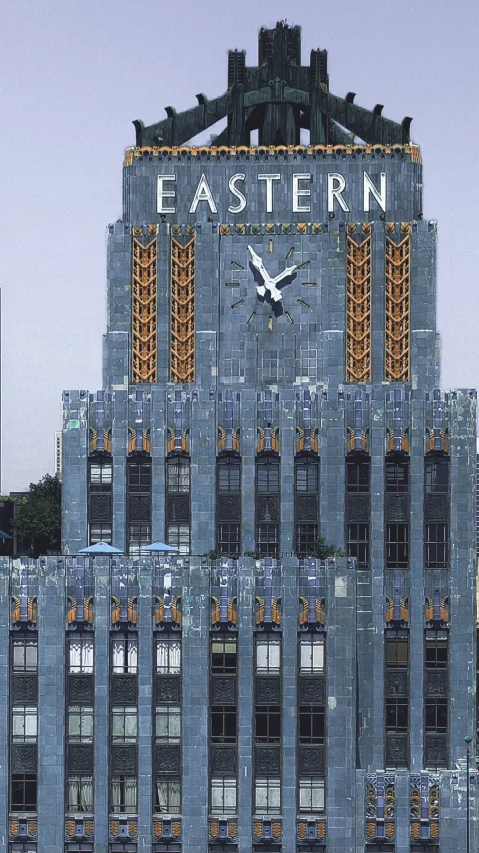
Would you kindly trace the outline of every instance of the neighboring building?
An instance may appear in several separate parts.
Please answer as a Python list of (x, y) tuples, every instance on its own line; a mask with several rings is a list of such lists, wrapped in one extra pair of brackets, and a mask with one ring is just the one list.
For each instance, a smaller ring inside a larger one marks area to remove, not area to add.
[[(344, 100), (329, 93), (326, 51), (311, 51), (309, 66), (301, 66), (299, 29), (280, 24), (259, 34), (259, 67), (246, 68), (244, 52), (229, 52), (227, 93), (211, 101), (199, 94), (197, 107), (147, 128), (136, 121), (137, 145), (125, 153), (123, 219), (108, 228), (108, 325), (104, 348), (104, 390), (64, 392), (63, 471), (63, 556), (13, 564), (3, 563), (1, 695), (10, 696), (10, 726), (0, 727), (0, 764), (9, 769), (0, 797), (0, 825), (9, 827), (10, 851), (175, 853), (347, 853), (466, 850), (465, 735), (475, 736), (475, 557), (476, 395), (472, 390), (440, 392), (436, 305), (436, 224), (422, 214), (422, 168), (419, 148), (409, 141), (409, 118), (399, 124), (356, 106), (351, 92)], [(187, 141), (225, 116), (228, 123), (213, 147), (187, 148)], [(129, 556), (77, 557), (80, 548), (105, 539)], [(140, 557), (142, 545), (164, 539), (179, 550), (179, 557)], [(317, 560), (319, 535), (347, 556)], [(477, 849), (475, 775), (471, 811), (471, 849)], [(250, 133), (259, 129), (259, 147), (249, 147)], [(301, 131), (309, 132), (309, 145), (300, 147)]]
[(55, 434), (54, 464), (54, 474), (61, 483), (62, 477), (62, 432), (58, 430)]

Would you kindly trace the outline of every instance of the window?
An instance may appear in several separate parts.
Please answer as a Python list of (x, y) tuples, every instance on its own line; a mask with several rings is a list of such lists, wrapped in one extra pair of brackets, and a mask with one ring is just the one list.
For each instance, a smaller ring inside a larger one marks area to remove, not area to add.
[(300, 638), (300, 669), (301, 673), (324, 673), (324, 641), (323, 637), (308, 635)]
[(408, 642), (407, 638), (393, 637), (388, 637), (386, 640), (386, 666), (389, 668), (396, 668), (407, 667), (408, 661)]
[(447, 698), (428, 698), (425, 703), (425, 710), (426, 732), (433, 733), (447, 733), (448, 719), (448, 715)]
[(316, 494), (319, 490), (319, 458), (312, 456), (304, 456), (295, 458), (295, 478), (296, 492), (311, 494)]
[(143, 548), (151, 543), (151, 523), (146, 523), (137, 522), (128, 524), (128, 552), (130, 556), (137, 556)]
[(409, 528), (407, 523), (388, 523), (386, 526), (386, 568), (408, 568), (409, 558)]
[(446, 669), (448, 661), (448, 650), (447, 639), (440, 639), (435, 637), (426, 639), (425, 665), (427, 669)]
[(211, 670), (213, 674), (236, 674), (237, 668), (237, 644), (235, 638), (215, 638), (211, 640)]
[(156, 743), (169, 743), (171, 744), (180, 742), (181, 728), (181, 710), (179, 706), (167, 706), (158, 706), (156, 709)]
[(278, 558), (279, 552), (279, 524), (271, 523), (257, 523), (257, 550), (259, 557), (270, 556)]
[(156, 672), (160, 674), (179, 674), (181, 670), (181, 640), (173, 638), (163, 638), (156, 640)]
[(37, 736), (37, 706), (14, 705), (12, 711), (12, 741), (18, 743), (23, 742), (36, 742)]
[(388, 696), (385, 701), (386, 703), (386, 728), (387, 732), (407, 732), (408, 720), (408, 698), (404, 696)]
[(279, 459), (275, 457), (265, 456), (257, 459), (256, 470), (257, 481), (256, 484), (256, 489), (258, 493), (276, 494), (279, 493)]
[(212, 743), (236, 743), (236, 732), (237, 722), (236, 707), (232, 706), (212, 706), (211, 711), (211, 739)]
[(299, 711), (299, 742), (302, 744), (324, 744), (325, 720), (325, 715), (324, 708), (320, 706), (300, 706)]
[(276, 674), (280, 674), (281, 654), (281, 650), (280, 639), (266, 635), (267, 636), (257, 637), (256, 642), (256, 673)]
[(220, 457), (217, 461), (217, 488), (219, 493), (230, 492), (239, 493), (241, 480), (241, 466), (240, 459), (236, 457)]
[(280, 814), (280, 778), (269, 778), (257, 778), (255, 784), (255, 802), (254, 806), (256, 814)]
[(176, 548), (180, 554), (188, 554), (190, 549), (190, 526), (188, 522), (184, 524), (167, 524), (167, 544)]
[(319, 535), (319, 531), (318, 524), (314, 523), (296, 523), (296, 554), (301, 555), (313, 555), (315, 551), (316, 540)]
[(137, 707), (115, 706), (112, 709), (112, 743), (132, 743), (136, 742), (137, 734)]
[(127, 635), (123, 635), (118, 634), (112, 638), (112, 665), (113, 673), (136, 673), (138, 664), (138, 640), (137, 636)]
[(11, 781), (11, 810), (14, 812), (35, 812), (37, 809), (37, 778), (35, 774), (13, 774)]
[(112, 812), (117, 813), (135, 813), (137, 808), (137, 780), (135, 776), (118, 775), (112, 777), (111, 788), (111, 800)]
[(92, 635), (88, 634), (76, 634), (68, 637), (69, 673), (93, 673), (93, 663), (94, 639)]
[(280, 706), (257, 706), (255, 716), (255, 739), (256, 743), (279, 743), (281, 735), (281, 723)]
[(190, 460), (182, 457), (172, 457), (167, 460), (167, 489), (168, 493), (188, 493), (190, 490)]
[(93, 740), (93, 708), (88, 706), (70, 705), (68, 709), (68, 738), (69, 742), (74, 742), (91, 743)]
[(69, 775), (67, 779), (67, 810), (71, 812), (93, 812), (93, 778), (90, 774), (85, 776), (79, 775)]
[(369, 524), (363, 524), (355, 523), (347, 525), (347, 553), (349, 557), (355, 557), (359, 568), (369, 568)]
[(112, 542), (112, 523), (95, 524), (91, 523), (90, 526), (90, 544), (95, 544), (101, 541), (111, 545)]
[(152, 478), (152, 472), (151, 461), (149, 458), (141, 457), (133, 457), (128, 460), (128, 489), (129, 493), (149, 493), (151, 488)]
[(38, 665), (38, 644), (37, 639), (32, 639), (28, 638), (15, 638), (13, 641), (13, 670), (16, 672), (36, 672)]
[(235, 814), (237, 807), (237, 783), (235, 778), (225, 778), (212, 778), (211, 783), (211, 813), (217, 815), (222, 815)]
[(348, 457), (346, 463), (346, 490), (348, 493), (363, 492), (369, 492), (370, 463), (369, 459), (352, 457)]
[(235, 557), (239, 555), (241, 551), (241, 529), (239, 523), (222, 522), (217, 525), (217, 550), (223, 555)]
[(425, 562), (426, 568), (434, 568), (436, 569), (448, 567), (448, 525), (445, 523), (425, 523)]
[(157, 779), (154, 786), (155, 792), (155, 804), (154, 809), (156, 813), (181, 814), (181, 783), (179, 779)]
[(325, 807), (325, 786), (324, 779), (312, 777), (303, 777), (299, 779), (299, 811), (302, 813), (308, 813), (313, 814), (323, 812)]
[(108, 457), (103, 457), (99, 456), (90, 461), (89, 465), (90, 481), (90, 491), (111, 491), (113, 468), (111, 459)]
[(449, 459), (444, 457), (434, 457), (432, 458), (427, 458), (425, 464), (425, 487), (426, 493), (447, 493), (449, 485)]
[(386, 461), (386, 493), (399, 492), (404, 492), (408, 490), (409, 480), (409, 459), (396, 459), (394, 460)]

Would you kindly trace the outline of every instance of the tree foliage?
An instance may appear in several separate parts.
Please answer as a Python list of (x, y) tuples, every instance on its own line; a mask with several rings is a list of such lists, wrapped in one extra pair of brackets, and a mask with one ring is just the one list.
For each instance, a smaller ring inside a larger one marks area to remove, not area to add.
[(322, 560), (332, 557), (341, 557), (345, 554), (339, 550), (335, 545), (327, 544), (324, 538), (320, 536), (314, 540), (314, 550), (312, 556)]
[(29, 492), (19, 508), (14, 521), (14, 529), (18, 539), (18, 552), (23, 555), (37, 557), (50, 551), (59, 551), (61, 547), (61, 484), (57, 478), (47, 474), (37, 484), (31, 483), (29, 487)]

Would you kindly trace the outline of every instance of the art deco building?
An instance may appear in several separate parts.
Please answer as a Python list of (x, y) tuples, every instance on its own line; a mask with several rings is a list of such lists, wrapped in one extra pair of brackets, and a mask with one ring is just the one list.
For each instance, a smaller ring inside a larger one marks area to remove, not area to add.
[[(475, 558), (476, 394), (470, 390), (442, 393), (436, 320), (436, 221), (423, 216), (421, 150), (409, 140), (410, 119), (397, 123), (330, 91), (326, 51), (316, 50), (303, 66), (299, 28), (282, 25), (259, 31), (259, 65), (247, 67), (244, 52), (229, 52), (226, 93), (179, 115), (169, 106), (166, 119), (148, 128), (136, 121), (136, 145), (125, 152), (123, 218), (108, 228), (108, 320), (104, 346), (104, 390), (64, 392), (63, 461), (63, 557), (2, 563), (0, 692), (8, 710), (0, 722), (0, 852), (191, 853), (351, 853), (467, 850), (466, 736), (475, 736)], [(103, 539), (122, 551), (118, 556), (81, 557), (79, 550)], [(208, 146), (188, 147), (188, 141), (223, 118), (226, 126)], [(141, 554), (142, 546), (162, 539), (178, 550), (173, 556)], [(470, 784), (471, 850), (476, 848), (476, 774)], [(326, 557), (319, 536), (345, 556)]]

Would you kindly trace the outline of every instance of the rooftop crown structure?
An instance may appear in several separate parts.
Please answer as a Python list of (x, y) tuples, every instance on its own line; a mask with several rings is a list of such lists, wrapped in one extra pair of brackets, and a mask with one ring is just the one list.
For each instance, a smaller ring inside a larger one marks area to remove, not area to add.
[[(103, 390), (63, 392), (63, 556), (3, 563), (0, 576), (1, 693), (10, 727), (0, 730), (0, 766), (7, 768), (0, 786), (0, 850), (46, 853), (415, 853), (465, 851), (466, 821), (477, 850), (475, 799), (467, 799), (465, 735), (475, 735), (475, 391), (439, 391), (440, 355), (436, 325), (436, 222), (422, 217), (422, 166), (419, 148), (408, 139), (409, 118), (400, 125), (329, 93), (325, 51), (312, 51), (309, 68), (301, 65), (299, 28), (282, 25), (260, 31), (258, 68), (246, 68), (244, 53), (229, 53), (227, 94), (186, 112), (146, 129), (137, 121), (137, 144), (125, 151), (122, 219), (108, 227), (108, 317), (104, 341)], [(187, 146), (188, 140), (223, 117), (228, 125), (212, 145)], [(256, 127), (260, 144), (250, 144)]]

